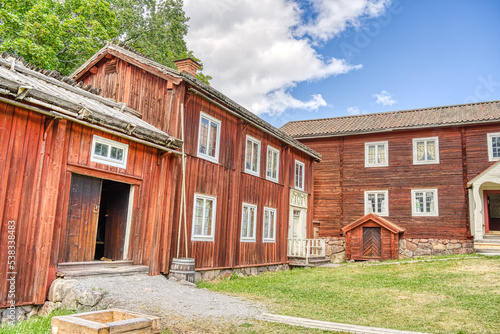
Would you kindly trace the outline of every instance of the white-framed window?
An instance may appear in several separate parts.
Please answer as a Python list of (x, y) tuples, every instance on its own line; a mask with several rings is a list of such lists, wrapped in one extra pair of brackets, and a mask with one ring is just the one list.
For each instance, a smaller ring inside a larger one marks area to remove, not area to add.
[(202, 112), (201, 111), (200, 118), (199, 130), (198, 151), (197, 156), (213, 162), (217, 163), (219, 158), (220, 135), (221, 127), (221, 121), (214, 118)]
[(93, 137), (92, 146), (91, 161), (108, 165), (116, 167), (125, 168), (127, 164), (128, 150), (128, 145), (123, 143), (95, 135)]
[(266, 179), (270, 180), (274, 182), (278, 182), (279, 178), (279, 150), (273, 147), (269, 146), (267, 148), (267, 162), (266, 175)]
[(438, 137), (431, 137), (427, 138), (413, 138), (413, 164), (439, 164), (439, 142)]
[(372, 213), (376, 214), (380, 216), (389, 216), (388, 203), (388, 190), (380, 190), (378, 191), (364, 191), (365, 203), (365, 214)]
[(199, 194), (195, 194), (194, 201), (193, 217), (192, 230), (192, 235), (191, 239), (195, 241), (214, 241), (214, 235), (216, 212), (216, 197), (208, 196)]
[(437, 189), (411, 189), (412, 203), (412, 216), (439, 216), (438, 207), (438, 193)]
[(261, 142), (255, 138), (248, 135), (246, 136), (245, 171), (246, 172), (253, 175), (259, 176), (260, 168), (260, 154)]
[(241, 242), (256, 242), (256, 232), (257, 210), (257, 206), (252, 204), (243, 203), (242, 208), (242, 215), (241, 238)]
[(277, 210), (274, 208), (264, 207), (263, 231), (263, 242), (275, 242), (276, 238), (275, 234), (276, 228)]
[(296, 189), (300, 190), (304, 190), (304, 182), (305, 164), (299, 160), (295, 160), (295, 168), (294, 176), (295, 181), (294, 184)]
[(373, 142), (365, 143), (365, 167), (381, 167), (388, 166), (388, 141), (382, 141), (380, 142)]
[(489, 161), (496, 161), (500, 160), (500, 133), (488, 133), (487, 136), (488, 149), (488, 153)]

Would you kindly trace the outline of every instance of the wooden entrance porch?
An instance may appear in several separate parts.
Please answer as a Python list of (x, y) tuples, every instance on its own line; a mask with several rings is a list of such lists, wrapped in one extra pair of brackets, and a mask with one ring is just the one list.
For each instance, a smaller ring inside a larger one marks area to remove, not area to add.
[(289, 260), (289, 265), (292, 266), (309, 267), (322, 265), (330, 262), (330, 260), (326, 258), (325, 253), (325, 239), (307, 239), (289, 238), (288, 241), (287, 255)]

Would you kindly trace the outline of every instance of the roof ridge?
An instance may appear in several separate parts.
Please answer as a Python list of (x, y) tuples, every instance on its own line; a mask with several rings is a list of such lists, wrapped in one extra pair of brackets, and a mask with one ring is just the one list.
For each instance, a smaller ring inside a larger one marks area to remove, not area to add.
[(469, 106), (477, 105), (486, 104), (500, 103), (500, 100), (495, 100), (493, 101), (489, 101), (475, 102), (463, 104), (443, 105), (445, 106), (428, 107), (412, 109), (407, 109), (383, 112), (354, 115), (341, 116), (333, 117), (321, 118), (306, 120), (290, 121), (286, 123), (281, 127), (283, 127), (288, 124), (306, 123), (323, 121), (336, 119), (363, 118), (380, 115), (398, 114), (423, 111), (426, 110), (430, 111), (431, 110), (435, 110), (449, 108)]
[(99, 96), (103, 90), (100, 88), (95, 88), (90, 85), (84, 85), (82, 80), (78, 82), (70, 77), (61, 75), (60, 71), (54, 70), (50, 70), (41, 68), (24, 60), (23, 56), (17, 56), (14, 54), (7, 52), (0, 53), (0, 57), (14, 64), (14, 69), (16, 65), (12, 62), (21, 62), (22, 66), (28, 69), (39, 73), (69, 85), (75, 87), (82, 89), (91, 93)]

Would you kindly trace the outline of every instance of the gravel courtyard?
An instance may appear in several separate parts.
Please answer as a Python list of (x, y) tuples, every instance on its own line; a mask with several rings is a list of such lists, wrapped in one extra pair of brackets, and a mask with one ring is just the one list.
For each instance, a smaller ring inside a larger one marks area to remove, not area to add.
[(162, 276), (133, 275), (133, 276), (87, 278), (78, 279), (77, 287), (84, 289), (95, 289), (108, 292), (107, 297), (111, 299), (110, 307), (119, 308), (162, 317), (162, 327), (166, 326), (174, 332), (200, 332), (199, 328), (204, 328), (203, 333), (208, 328), (214, 327), (214, 332), (220, 332), (215, 329), (245, 322), (245, 319), (253, 318), (267, 311), (263, 305), (243, 299), (209, 291), (205, 289), (199, 289), (191, 285), (183, 285), (179, 282), (169, 280)]

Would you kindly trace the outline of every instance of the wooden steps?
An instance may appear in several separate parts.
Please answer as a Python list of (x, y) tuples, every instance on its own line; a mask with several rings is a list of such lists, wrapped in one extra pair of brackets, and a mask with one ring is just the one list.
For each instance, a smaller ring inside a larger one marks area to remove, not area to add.
[(317, 267), (330, 263), (330, 259), (326, 258), (325, 256), (321, 256), (309, 257), (308, 262), (306, 258), (307, 257), (302, 257), (297, 256), (293, 257), (288, 257), (290, 267)]
[(483, 239), (479, 239), (474, 241), (474, 246), (476, 253), (480, 254), (489, 255), (500, 255), (500, 233), (496, 232), (489, 233), (484, 235)]
[(58, 264), (57, 275), (66, 278), (79, 278), (93, 276), (120, 276), (125, 275), (146, 274), (150, 271), (147, 265), (134, 265), (132, 261), (90, 261), (88, 262), (82, 262), (60, 263)]

